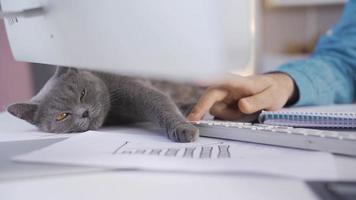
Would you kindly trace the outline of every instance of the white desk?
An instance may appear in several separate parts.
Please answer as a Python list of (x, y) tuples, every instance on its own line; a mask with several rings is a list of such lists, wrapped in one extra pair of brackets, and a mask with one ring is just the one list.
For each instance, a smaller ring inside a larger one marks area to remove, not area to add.
[[(236, 173), (232, 174), (213, 174), (171, 173), (150, 172), (130, 170), (105, 171), (100, 169), (81, 167), (16, 163), (9, 161), (12, 156), (31, 151), (62, 140), (58, 139), (32, 140), (0, 143), (0, 199), (4, 200), (11, 199), (93, 199), (204, 199), (216, 199), (220, 198), (229, 199), (306, 199), (318, 199), (302, 181), (264, 175)], [(356, 180), (356, 159), (342, 156), (335, 156), (335, 163), (341, 180)], [(18, 130), (32, 127), (4, 113), (0, 113), (0, 134), (5, 131)]]

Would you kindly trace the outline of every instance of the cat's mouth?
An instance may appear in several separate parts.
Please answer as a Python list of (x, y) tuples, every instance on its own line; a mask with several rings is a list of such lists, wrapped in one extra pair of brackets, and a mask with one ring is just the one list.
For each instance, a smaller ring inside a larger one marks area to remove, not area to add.
[(88, 131), (90, 127), (90, 121), (92, 120), (88, 119), (85, 119), (81, 120), (78, 124), (78, 129), (82, 132)]
[(89, 116), (91, 116), (90, 117), (78, 119), (76, 122), (76, 132), (84, 132), (90, 130), (95, 130), (99, 128), (100, 128), (103, 123), (103, 119), (101, 119), (99, 115), (94, 115), (96, 114), (95, 112), (91, 112)]

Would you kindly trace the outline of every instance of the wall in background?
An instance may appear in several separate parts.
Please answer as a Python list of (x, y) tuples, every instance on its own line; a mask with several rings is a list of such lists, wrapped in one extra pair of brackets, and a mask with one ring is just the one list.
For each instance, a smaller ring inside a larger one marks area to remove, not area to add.
[(51, 76), (54, 74), (56, 68), (57, 67), (44, 64), (33, 63), (31, 64), (32, 78), (33, 76), (34, 93), (40, 92), (39, 91)]
[(264, 51), (276, 53), (284, 53), (288, 44), (295, 43), (305, 44), (309, 42), (322, 34), (337, 22), (343, 10), (343, 5), (333, 5), (331, 6), (305, 7), (297, 7), (265, 8), (263, 12), (263, 43)]
[(272, 7), (265, 4), (262, 10), (261, 17), (262, 31), (261, 36), (262, 45), (261, 60), (263, 61), (260, 67), (260, 72), (263, 72), (275, 69), (277, 67), (281, 64), (296, 59), (306, 58), (309, 54), (310, 49), (321, 35), (323, 34), (337, 22), (342, 13), (344, 5), (341, 2), (336, 4), (332, 4), (312, 6), (274, 6)]
[(24, 101), (28, 100), (32, 97), (33, 93), (33, 85), (31, 75), (31, 71), (27, 63), (19, 62), (15, 61), (12, 56), (6, 34), (3, 20), (0, 20), (0, 111), (3, 111), (8, 104), (15, 102)]

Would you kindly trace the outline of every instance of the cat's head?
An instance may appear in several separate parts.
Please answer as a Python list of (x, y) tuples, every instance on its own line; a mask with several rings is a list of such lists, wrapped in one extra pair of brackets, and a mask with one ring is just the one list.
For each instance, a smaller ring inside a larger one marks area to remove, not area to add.
[(103, 123), (110, 107), (110, 99), (108, 90), (103, 81), (91, 73), (87, 71), (64, 67), (58, 67), (56, 72), (53, 77), (49, 80), (41, 90), (30, 102), (13, 104), (8, 107), (7, 111), (15, 116), (27, 121), (30, 123), (35, 125), (44, 131), (57, 133), (80, 132), (99, 128)]

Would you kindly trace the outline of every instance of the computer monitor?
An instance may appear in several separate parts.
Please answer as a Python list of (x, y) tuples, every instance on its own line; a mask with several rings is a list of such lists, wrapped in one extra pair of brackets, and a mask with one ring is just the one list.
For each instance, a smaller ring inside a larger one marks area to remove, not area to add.
[(173, 79), (184, 79), (191, 80), (205, 78), (224, 73), (230, 70), (246, 70), (253, 56), (251, 54), (254, 42), (254, 9), (256, 1), (222, 0), (25, 0), (1, 0), (2, 12), (10, 12), (42, 7), (45, 12), (36, 16), (9, 17), (5, 19), (7, 33), (14, 58), (19, 61), (78, 67), (125, 74)]

